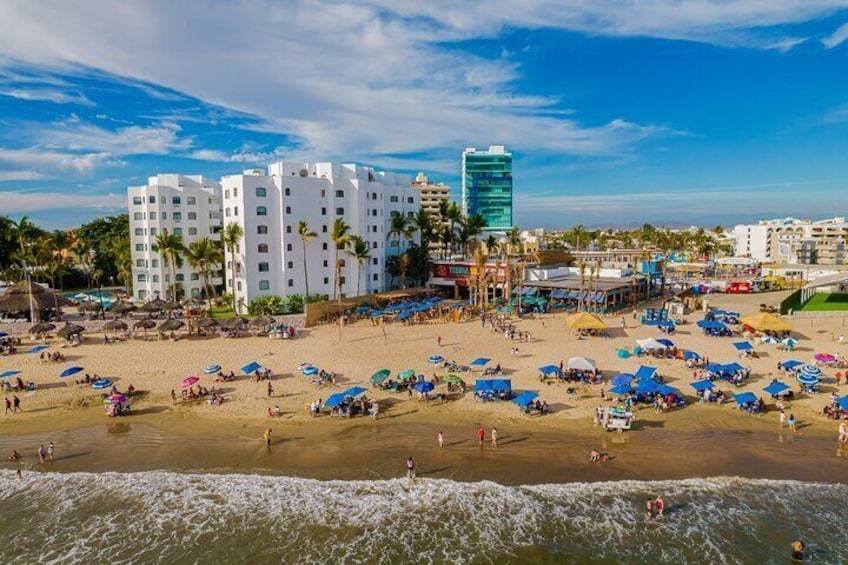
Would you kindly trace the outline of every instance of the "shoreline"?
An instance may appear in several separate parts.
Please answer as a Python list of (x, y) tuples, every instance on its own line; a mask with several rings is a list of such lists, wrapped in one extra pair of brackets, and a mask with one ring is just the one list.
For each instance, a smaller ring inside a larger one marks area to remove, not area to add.
[[(524, 485), (629, 481), (655, 481), (723, 477), (833, 483), (848, 482), (848, 448), (839, 449), (835, 439), (821, 436), (745, 430), (710, 430), (674, 431), (654, 428), (628, 435), (593, 430), (528, 432), (500, 427), (499, 447), (493, 449), (488, 442), (482, 447), (478, 446), (473, 427), (438, 426), (428, 423), (376, 423), (369, 421), (327, 434), (325, 429), (275, 428), (272, 446), (267, 449), (256, 430), (244, 425), (219, 434), (205, 427), (180, 433), (136, 422), (123, 422), (0, 438), (0, 451), (5, 458), (0, 468), (40, 472), (111, 472), (128, 473), (158, 471), (196, 474), (250, 474), (347, 481), (395, 479), (404, 476), (405, 457), (412, 455), (418, 463), (418, 476), (466, 482), (491, 481), (506, 485)], [(57, 460), (40, 466), (35, 455), (39, 443), (56, 442)], [(609, 453), (612, 459), (609, 463), (589, 463), (588, 452), (594, 448)], [(25, 457), (19, 463), (7, 463), (4, 455), (16, 448)], [(437, 447), (434, 429), (446, 432), (445, 448)]]

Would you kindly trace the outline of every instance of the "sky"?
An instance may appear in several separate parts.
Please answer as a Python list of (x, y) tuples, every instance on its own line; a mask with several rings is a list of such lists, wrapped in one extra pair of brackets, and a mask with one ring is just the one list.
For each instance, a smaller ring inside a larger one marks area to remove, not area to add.
[(426, 172), (431, 179), (449, 184), (458, 200), (462, 148), (505, 144), (514, 154), (514, 220), (522, 227), (669, 225), (724, 225), (782, 216), (821, 218), (848, 213), (848, 0), (497, 0), (457, 2), (453, 0), (307, 0), (175, 1), (5, 0), (0, 5), (0, 214), (30, 217), (49, 228), (65, 228), (126, 208), (126, 187), (146, 184), (147, 176), (170, 172), (217, 177), (278, 160), (356, 162), (395, 172)]

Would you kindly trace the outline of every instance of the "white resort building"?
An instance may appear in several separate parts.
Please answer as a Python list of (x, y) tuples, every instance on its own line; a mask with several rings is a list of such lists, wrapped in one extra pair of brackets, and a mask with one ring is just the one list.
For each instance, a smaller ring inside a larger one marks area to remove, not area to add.
[[(405, 251), (412, 242), (389, 236), (393, 213), (413, 217), (420, 206), (419, 191), (412, 187), (408, 176), (382, 172), (354, 164), (276, 162), (266, 169), (254, 169), (223, 177), (220, 183), (199, 177), (164, 175), (151, 178), (149, 187), (129, 188), (131, 232), (134, 259), (144, 259), (135, 275), (137, 298), (147, 298), (158, 292), (164, 297), (166, 269), (154, 248), (155, 234), (149, 230), (181, 227), (184, 240), (189, 242), (189, 224), (205, 233), (220, 233), (231, 223), (240, 224), (244, 234), (236, 248), (234, 282), (231, 252), (225, 251), (224, 280), (227, 292), (234, 292), (237, 301), (246, 305), (259, 296), (306, 294), (307, 276), (310, 295), (321, 294), (334, 295), (336, 247), (330, 238), (335, 220), (340, 217), (350, 228), (348, 234), (364, 237), (370, 248), (370, 257), (361, 264), (342, 248), (337, 256), (345, 262), (341, 272), (342, 294), (348, 296), (383, 291), (387, 286), (386, 259)], [(186, 223), (189, 191), (197, 203), (201, 196), (190, 191), (203, 190), (203, 185), (210, 185), (209, 208), (204, 216), (209, 218), (209, 224), (203, 226)], [(185, 266), (176, 277), (189, 290), (200, 281), (191, 281), (191, 269)], [(305, 244), (298, 232), (298, 225), (302, 220), (316, 236)], [(178, 209), (171, 203), (177, 194), (182, 197)], [(183, 213), (178, 222), (172, 215), (176, 209)], [(133, 220), (135, 211), (141, 212), (140, 221)]]
[[(141, 299), (166, 298), (166, 290), (170, 285), (168, 270), (156, 248), (156, 237), (166, 231), (181, 236), (185, 245), (204, 237), (220, 239), (221, 219), (220, 184), (213, 179), (198, 175), (161, 174), (149, 178), (147, 186), (128, 187), (128, 205), (133, 271), (133, 285), (135, 297)], [(202, 285), (199, 275), (184, 261), (182, 267), (175, 269), (175, 282), (182, 287), (185, 296), (201, 297)], [(213, 279), (209, 284), (216, 285), (221, 284), (221, 279)]]

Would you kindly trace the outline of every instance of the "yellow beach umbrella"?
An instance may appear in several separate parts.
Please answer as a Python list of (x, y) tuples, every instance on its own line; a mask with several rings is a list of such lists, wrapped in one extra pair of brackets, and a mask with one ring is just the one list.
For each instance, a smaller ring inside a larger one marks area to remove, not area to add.
[(607, 329), (607, 325), (597, 317), (587, 312), (582, 312), (569, 316), (566, 320), (566, 324), (570, 329), (579, 330), (600, 330)]
[(758, 314), (741, 318), (739, 322), (758, 331), (791, 331), (791, 325), (771, 314), (765, 313)]

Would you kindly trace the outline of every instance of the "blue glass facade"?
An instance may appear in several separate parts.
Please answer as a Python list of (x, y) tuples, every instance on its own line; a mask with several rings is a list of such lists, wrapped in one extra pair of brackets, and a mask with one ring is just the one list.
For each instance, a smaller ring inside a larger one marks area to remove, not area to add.
[(472, 148), (466, 149), (463, 153), (462, 189), (463, 211), (469, 216), (479, 212), (487, 222), (487, 230), (505, 231), (513, 227), (512, 204), (513, 181), (512, 176), (512, 155), (501, 146), (495, 146), (486, 151), (478, 151)]

